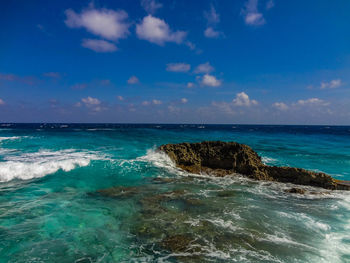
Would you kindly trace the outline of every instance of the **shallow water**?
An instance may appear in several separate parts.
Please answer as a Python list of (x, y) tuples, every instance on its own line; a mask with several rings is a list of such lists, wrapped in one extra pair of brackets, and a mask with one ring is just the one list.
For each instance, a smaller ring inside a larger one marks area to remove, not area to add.
[[(350, 180), (350, 127), (294, 126), (207, 125), (199, 129), (199, 125), (107, 125), (18, 124), (0, 128), (0, 262), (350, 262), (350, 193), (339, 191), (329, 193), (325, 190), (305, 187), (310, 192), (321, 192), (321, 194), (298, 195), (284, 193), (291, 185), (266, 182), (257, 182), (235, 175), (224, 178), (213, 178), (209, 176), (194, 176), (176, 169), (168, 157), (153, 150), (161, 144), (187, 141), (191, 142), (209, 140), (235, 141), (249, 145), (261, 155), (267, 164), (295, 166), (328, 173), (339, 179)], [(114, 191), (97, 192), (115, 186)]]

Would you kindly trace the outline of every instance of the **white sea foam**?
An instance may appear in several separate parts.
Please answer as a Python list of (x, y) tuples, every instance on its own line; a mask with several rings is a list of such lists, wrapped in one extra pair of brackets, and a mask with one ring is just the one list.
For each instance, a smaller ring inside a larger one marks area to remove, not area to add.
[(11, 137), (0, 137), (0, 142), (8, 140), (15, 140), (23, 138), (19, 136), (13, 136)]
[(270, 157), (264, 156), (262, 156), (262, 158), (261, 158), (263, 163), (266, 164), (275, 164), (277, 161), (278, 160)]
[(148, 149), (146, 155), (137, 158), (136, 161), (142, 161), (152, 163), (154, 166), (168, 170), (169, 172), (181, 175), (188, 175), (188, 173), (176, 167), (176, 166), (173, 161), (172, 161), (168, 155), (160, 151), (157, 151), (153, 149)]
[(234, 232), (240, 229), (238, 226), (234, 225), (232, 221), (228, 220), (226, 221), (220, 218), (215, 218), (217, 219), (208, 219), (206, 220), (217, 226), (225, 229), (232, 230), (230, 231)]
[(75, 168), (89, 165), (91, 160), (101, 160), (106, 159), (106, 157), (96, 152), (82, 151), (77, 151), (73, 149), (56, 151), (43, 150), (32, 153), (25, 153), (18, 155), (7, 155), (0, 164), (0, 182), (6, 182), (15, 179), (27, 180), (35, 178), (39, 178), (57, 172), (59, 169), (67, 172), (72, 170)]

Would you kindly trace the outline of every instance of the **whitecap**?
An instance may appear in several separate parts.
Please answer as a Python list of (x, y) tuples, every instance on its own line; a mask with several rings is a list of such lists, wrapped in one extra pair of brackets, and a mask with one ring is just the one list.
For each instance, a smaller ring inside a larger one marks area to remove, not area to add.
[(176, 166), (169, 156), (163, 152), (155, 150), (156, 149), (148, 149), (146, 155), (136, 158), (136, 161), (139, 161), (148, 162), (159, 168), (163, 168), (169, 171), (170, 172), (182, 175), (186, 175), (186, 172), (176, 167)]
[(0, 142), (8, 140), (15, 140), (23, 138), (20, 136), (13, 136), (11, 137), (0, 137)]
[(261, 156), (263, 157), (261, 158), (263, 163), (266, 164), (275, 164), (277, 161), (277, 159), (265, 156)]
[(46, 150), (42, 150), (38, 152), (28, 153), (23, 153), (19, 155), (9, 155), (4, 157), (4, 161), (0, 162), (0, 182), (7, 182), (16, 179), (26, 180), (43, 177), (49, 174), (52, 174), (60, 170), (67, 172), (76, 168), (89, 165), (91, 160), (107, 160), (106, 156), (103, 155), (96, 152), (82, 151), (77, 151), (73, 149), (68, 149), (66, 150), (52, 151)]

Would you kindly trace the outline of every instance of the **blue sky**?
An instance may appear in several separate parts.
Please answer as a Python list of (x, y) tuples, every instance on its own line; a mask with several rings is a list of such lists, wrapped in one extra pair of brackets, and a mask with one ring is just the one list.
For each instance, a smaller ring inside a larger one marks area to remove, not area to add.
[(350, 2), (346, 0), (331, 1), (233, 0), (229, 1), (209, 0), (196, 1), (174, 0), (141, 0), (57, 1), (2, 1), (0, 12), (0, 122), (67, 122), (222, 123), (293, 124), (350, 124)]

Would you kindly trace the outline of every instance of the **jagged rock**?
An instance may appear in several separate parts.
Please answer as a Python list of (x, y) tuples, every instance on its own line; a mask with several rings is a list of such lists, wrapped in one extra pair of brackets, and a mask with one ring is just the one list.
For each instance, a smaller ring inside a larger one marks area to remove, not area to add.
[(262, 163), (261, 158), (253, 149), (246, 145), (233, 142), (208, 141), (197, 143), (190, 143), (168, 144), (160, 146), (159, 149), (167, 154), (179, 168), (189, 172), (198, 174), (203, 173), (213, 174), (217, 176), (224, 176), (228, 174), (237, 173), (258, 180), (265, 180), (282, 182), (286, 182), (302, 185), (309, 185), (318, 187), (322, 187), (327, 189), (350, 190), (350, 183), (333, 179), (331, 176), (324, 173), (318, 173), (299, 168), (268, 166)]

